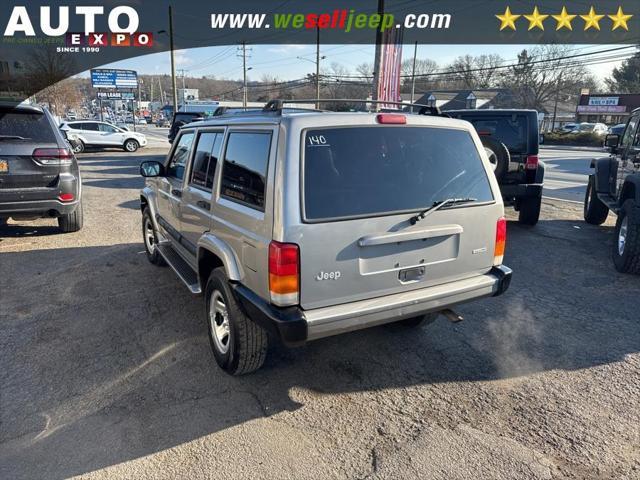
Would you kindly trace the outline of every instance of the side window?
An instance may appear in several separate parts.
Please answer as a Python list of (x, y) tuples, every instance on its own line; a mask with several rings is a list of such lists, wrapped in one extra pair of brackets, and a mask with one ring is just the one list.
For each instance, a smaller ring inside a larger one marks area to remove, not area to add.
[(264, 212), (266, 177), (272, 136), (271, 132), (231, 132), (228, 137), (221, 182), (221, 196)]
[(194, 137), (194, 133), (189, 132), (181, 135), (168, 166), (167, 176), (176, 178), (182, 180), (184, 177), (184, 171)]
[(112, 126), (105, 124), (98, 124), (99, 126), (99, 130), (102, 132), (111, 133), (115, 133), (117, 130)]
[(636, 128), (638, 124), (638, 116), (632, 116), (628, 123), (626, 128), (624, 131), (620, 144), (621, 147), (627, 147), (631, 145), (634, 138)]
[(98, 124), (93, 122), (89, 122), (81, 124), (81, 129), (84, 130), (94, 131), (98, 131)]
[(211, 190), (213, 185), (213, 180), (221, 142), (223, 136), (223, 132), (204, 132), (199, 135), (195, 151), (192, 170), (190, 183), (198, 187)]

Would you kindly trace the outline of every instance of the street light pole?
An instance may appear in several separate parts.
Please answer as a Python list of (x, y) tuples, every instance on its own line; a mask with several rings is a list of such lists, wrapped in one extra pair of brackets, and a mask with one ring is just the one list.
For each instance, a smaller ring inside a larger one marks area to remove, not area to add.
[(169, 6), (169, 33), (170, 41), (171, 63), (172, 90), (173, 99), (173, 103), (174, 115), (177, 111), (178, 107), (176, 78), (175, 65), (174, 46), (173, 23), (172, 8), (173, 7)]

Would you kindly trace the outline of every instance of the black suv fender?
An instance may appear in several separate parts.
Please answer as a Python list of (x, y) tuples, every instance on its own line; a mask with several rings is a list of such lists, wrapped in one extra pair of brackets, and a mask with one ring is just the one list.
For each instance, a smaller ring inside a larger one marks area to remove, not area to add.
[(618, 200), (620, 207), (627, 199), (632, 199), (636, 204), (636, 206), (640, 207), (640, 174), (631, 174), (626, 177)]
[(598, 159), (592, 159), (590, 167), (594, 169), (595, 179), (595, 188), (597, 193), (608, 194), (610, 190), (609, 185), (611, 169), (611, 163), (612, 163), (610, 158), (602, 158)]

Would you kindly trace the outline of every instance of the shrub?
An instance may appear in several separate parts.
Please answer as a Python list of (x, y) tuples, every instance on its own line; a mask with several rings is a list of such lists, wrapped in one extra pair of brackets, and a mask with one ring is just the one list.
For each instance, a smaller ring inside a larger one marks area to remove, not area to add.
[(599, 147), (603, 146), (604, 137), (588, 132), (573, 134), (553, 132), (544, 134), (544, 145), (559, 145), (582, 146), (594, 146)]

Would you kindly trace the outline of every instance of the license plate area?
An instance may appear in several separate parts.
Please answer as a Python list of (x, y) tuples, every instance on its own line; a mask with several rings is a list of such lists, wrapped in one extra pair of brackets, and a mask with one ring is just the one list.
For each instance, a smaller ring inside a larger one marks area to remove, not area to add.
[(0, 174), (9, 172), (9, 167), (8, 160), (4, 159), (0, 159)]
[(423, 279), (425, 274), (425, 267), (413, 267), (415, 268), (404, 269), (399, 272), (399, 279), (401, 283), (411, 283), (419, 281)]

